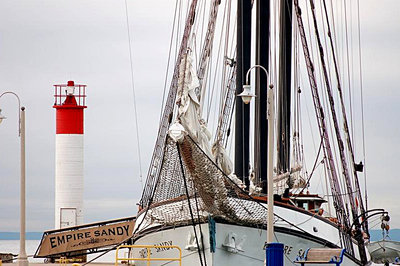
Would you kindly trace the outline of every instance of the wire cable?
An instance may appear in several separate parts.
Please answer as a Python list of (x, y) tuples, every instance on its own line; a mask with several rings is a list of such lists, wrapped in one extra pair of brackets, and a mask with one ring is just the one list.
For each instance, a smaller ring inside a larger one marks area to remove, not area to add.
[[(175, 28), (177, 11), (178, 4), (178, 0), (176, 0), (175, 6), (174, 17), (173, 22), (171, 35), (169, 49), (166, 71), (165, 79), (164, 81), (163, 96), (161, 104), (162, 107), (164, 104), (166, 94), (167, 82), (169, 71), (169, 66), (172, 52), (173, 40)], [(163, 109), (161, 107), (160, 114), (160, 124), (162, 120)]]
[(129, 23), (129, 18), (128, 11), (127, 0), (125, 0), (125, 9), (127, 28), (128, 39), (129, 49), (130, 62), (131, 74), (131, 78), (132, 92), (133, 100), (134, 114), (136, 130), (137, 143), (138, 151), (139, 170), (140, 184), (141, 182), (142, 191), (143, 189), (142, 166), (141, 158), (140, 141), (138, 125), (136, 97), (135, 91), (134, 80), (133, 62), (132, 57), (131, 39)]
[[(366, 156), (365, 137), (365, 133), (364, 114), (364, 110), (363, 89), (363, 85), (362, 66), (362, 62), (361, 45), (360, 14), (360, 7), (359, 0), (357, 0), (357, 8), (358, 30), (358, 46), (359, 54), (359, 68), (360, 90), (361, 111), (362, 135), (362, 144), (364, 163), (364, 169), (366, 164)], [(365, 169), (364, 170), (364, 174), (365, 198), (365, 209), (368, 210), (368, 206), (367, 185), (367, 178), (366, 169)]]
[(351, 90), (352, 86), (351, 85), (350, 71), (349, 52), (349, 44), (348, 27), (347, 10), (346, 5), (347, 7), (346, 1), (344, 0), (344, 12), (345, 32), (346, 52), (346, 56), (347, 72), (348, 86), (349, 86), (348, 90), (349, 94), (349, 99), (350, 119), (351, 137), (354, 141), (354, 135), (353, 116), (352, 95)]
[(200, 215), (199, 206), (197, 198), (197, 194), (195, 192), (195, 202), (196, 204), (197, 216), (199, 224), (199, 228), (201, 239), (202, 251), (205, 263), (207, 266), (206, 257), (205, 250), (204, 239), (202, 230), (200, 222)]
[(197, 246), (198, 250), (199, 257), (201, 265), (203, 266), (203, 261), (200, 250), (199, 242), (196, 229), (196, 224), (195, 224), (193, 212), (190, 201), (190, 197), (187, 185), (186, 176), (185, 178), (184, 168), (180, 151), (179, 143), (178, 142), (176, 143), (177, 147), (178, 155), (181, 168), (182, 175), (184, 183), (186, 193), (188, 201), (188, 205), (192, 221), (192, 224), (195, 236)]
[[(305, 189), (306, 188), (307, 188), (315, 170), (319, 164), (316, 163), (320, 160), (318, 160), (321, 150), (321, 149), (323, 145), (323, 140), (321, 137), (321, 140), (319, 148), (313, 168), (311, 173), (307, 180), (306, 184), (303, 188), (296, 196), (294, 199), (294, 200), (298, 198), (297, 197), (301, 194), (302, 194)], [(321, 162), (320, 163), (321, 165)]]

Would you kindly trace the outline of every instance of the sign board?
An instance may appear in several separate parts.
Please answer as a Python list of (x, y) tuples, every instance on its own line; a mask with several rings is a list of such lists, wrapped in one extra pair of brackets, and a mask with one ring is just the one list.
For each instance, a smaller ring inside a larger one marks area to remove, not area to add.
[(104, 224), (96, 226), (92, 226), (86, 229), (82, 228), (77, 228), (79, 229), (58, 232), (54, 231), (51, 233), (44, 234), (42, 241), (34, 257), (45, 257), (58, 254), (97, 248), (108, 246), (120, 243), (132, 236), (135, 220), (128, 221), (110, 224)]

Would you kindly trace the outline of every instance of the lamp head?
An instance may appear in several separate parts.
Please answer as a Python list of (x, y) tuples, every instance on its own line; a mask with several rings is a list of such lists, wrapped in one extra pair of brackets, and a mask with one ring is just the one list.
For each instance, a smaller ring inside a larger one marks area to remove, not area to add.
[(1, 114), (1, 108), (0, 110), (0, 123), (4, 120), (2, 119), (6, 119), (6, 117)]
[(66, 90), (67, 95), (72, 95), (74, 94), (75, 84), (74, 86), (74, 81), (68, 81), (67, 85)]
[(252, 98), (257, 96), (251, 92), (251, 85), (243, 85), (243, 91), (238, 96), (242, 98), (242, 100), (245, 104), (249, 104)]

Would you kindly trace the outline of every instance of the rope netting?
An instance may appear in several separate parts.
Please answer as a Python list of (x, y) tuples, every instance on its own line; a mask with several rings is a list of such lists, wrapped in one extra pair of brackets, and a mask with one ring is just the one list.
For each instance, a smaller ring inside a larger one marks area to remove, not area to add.
[[(146, 218), (164, 225), (186, 223), (191, 222), (190, 207), (196, 215), (196, 219), (205, 220), (209, 215), (240, 224), (262, 224), (266, 222), (267, 212), (266, 207), (254, 200), (244, 191), (233, 182), (201, 149), (189, 136), (186, 136), (181, 143), (174, 142), (171, 138), (167, 137), (166, 146), (164, 151), (163, 164), (152, 196), (147, 206), (142, 206), (148, 208)], [(186, 193), (184, 178), (186, 179), (187, 188), (188, 193)], [(189, 205), (188, 197), (191, 200)]]

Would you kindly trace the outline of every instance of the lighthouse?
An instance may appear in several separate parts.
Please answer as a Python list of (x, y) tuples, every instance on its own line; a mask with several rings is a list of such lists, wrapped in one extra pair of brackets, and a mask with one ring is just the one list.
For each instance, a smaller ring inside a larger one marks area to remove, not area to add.
[(83, 224), (83, 208), (84, 164), (84, 110), (87, 106), (85, 105), (86, 93), (86, 85), (77, 85), (72, 81), (68, 81), (67, 84), (58, 85), (54, 85), (55, 91), (55, 101), (53, 106), (56, 110), (56, 137), (55, 160), (55, 227), (56, 229)]

